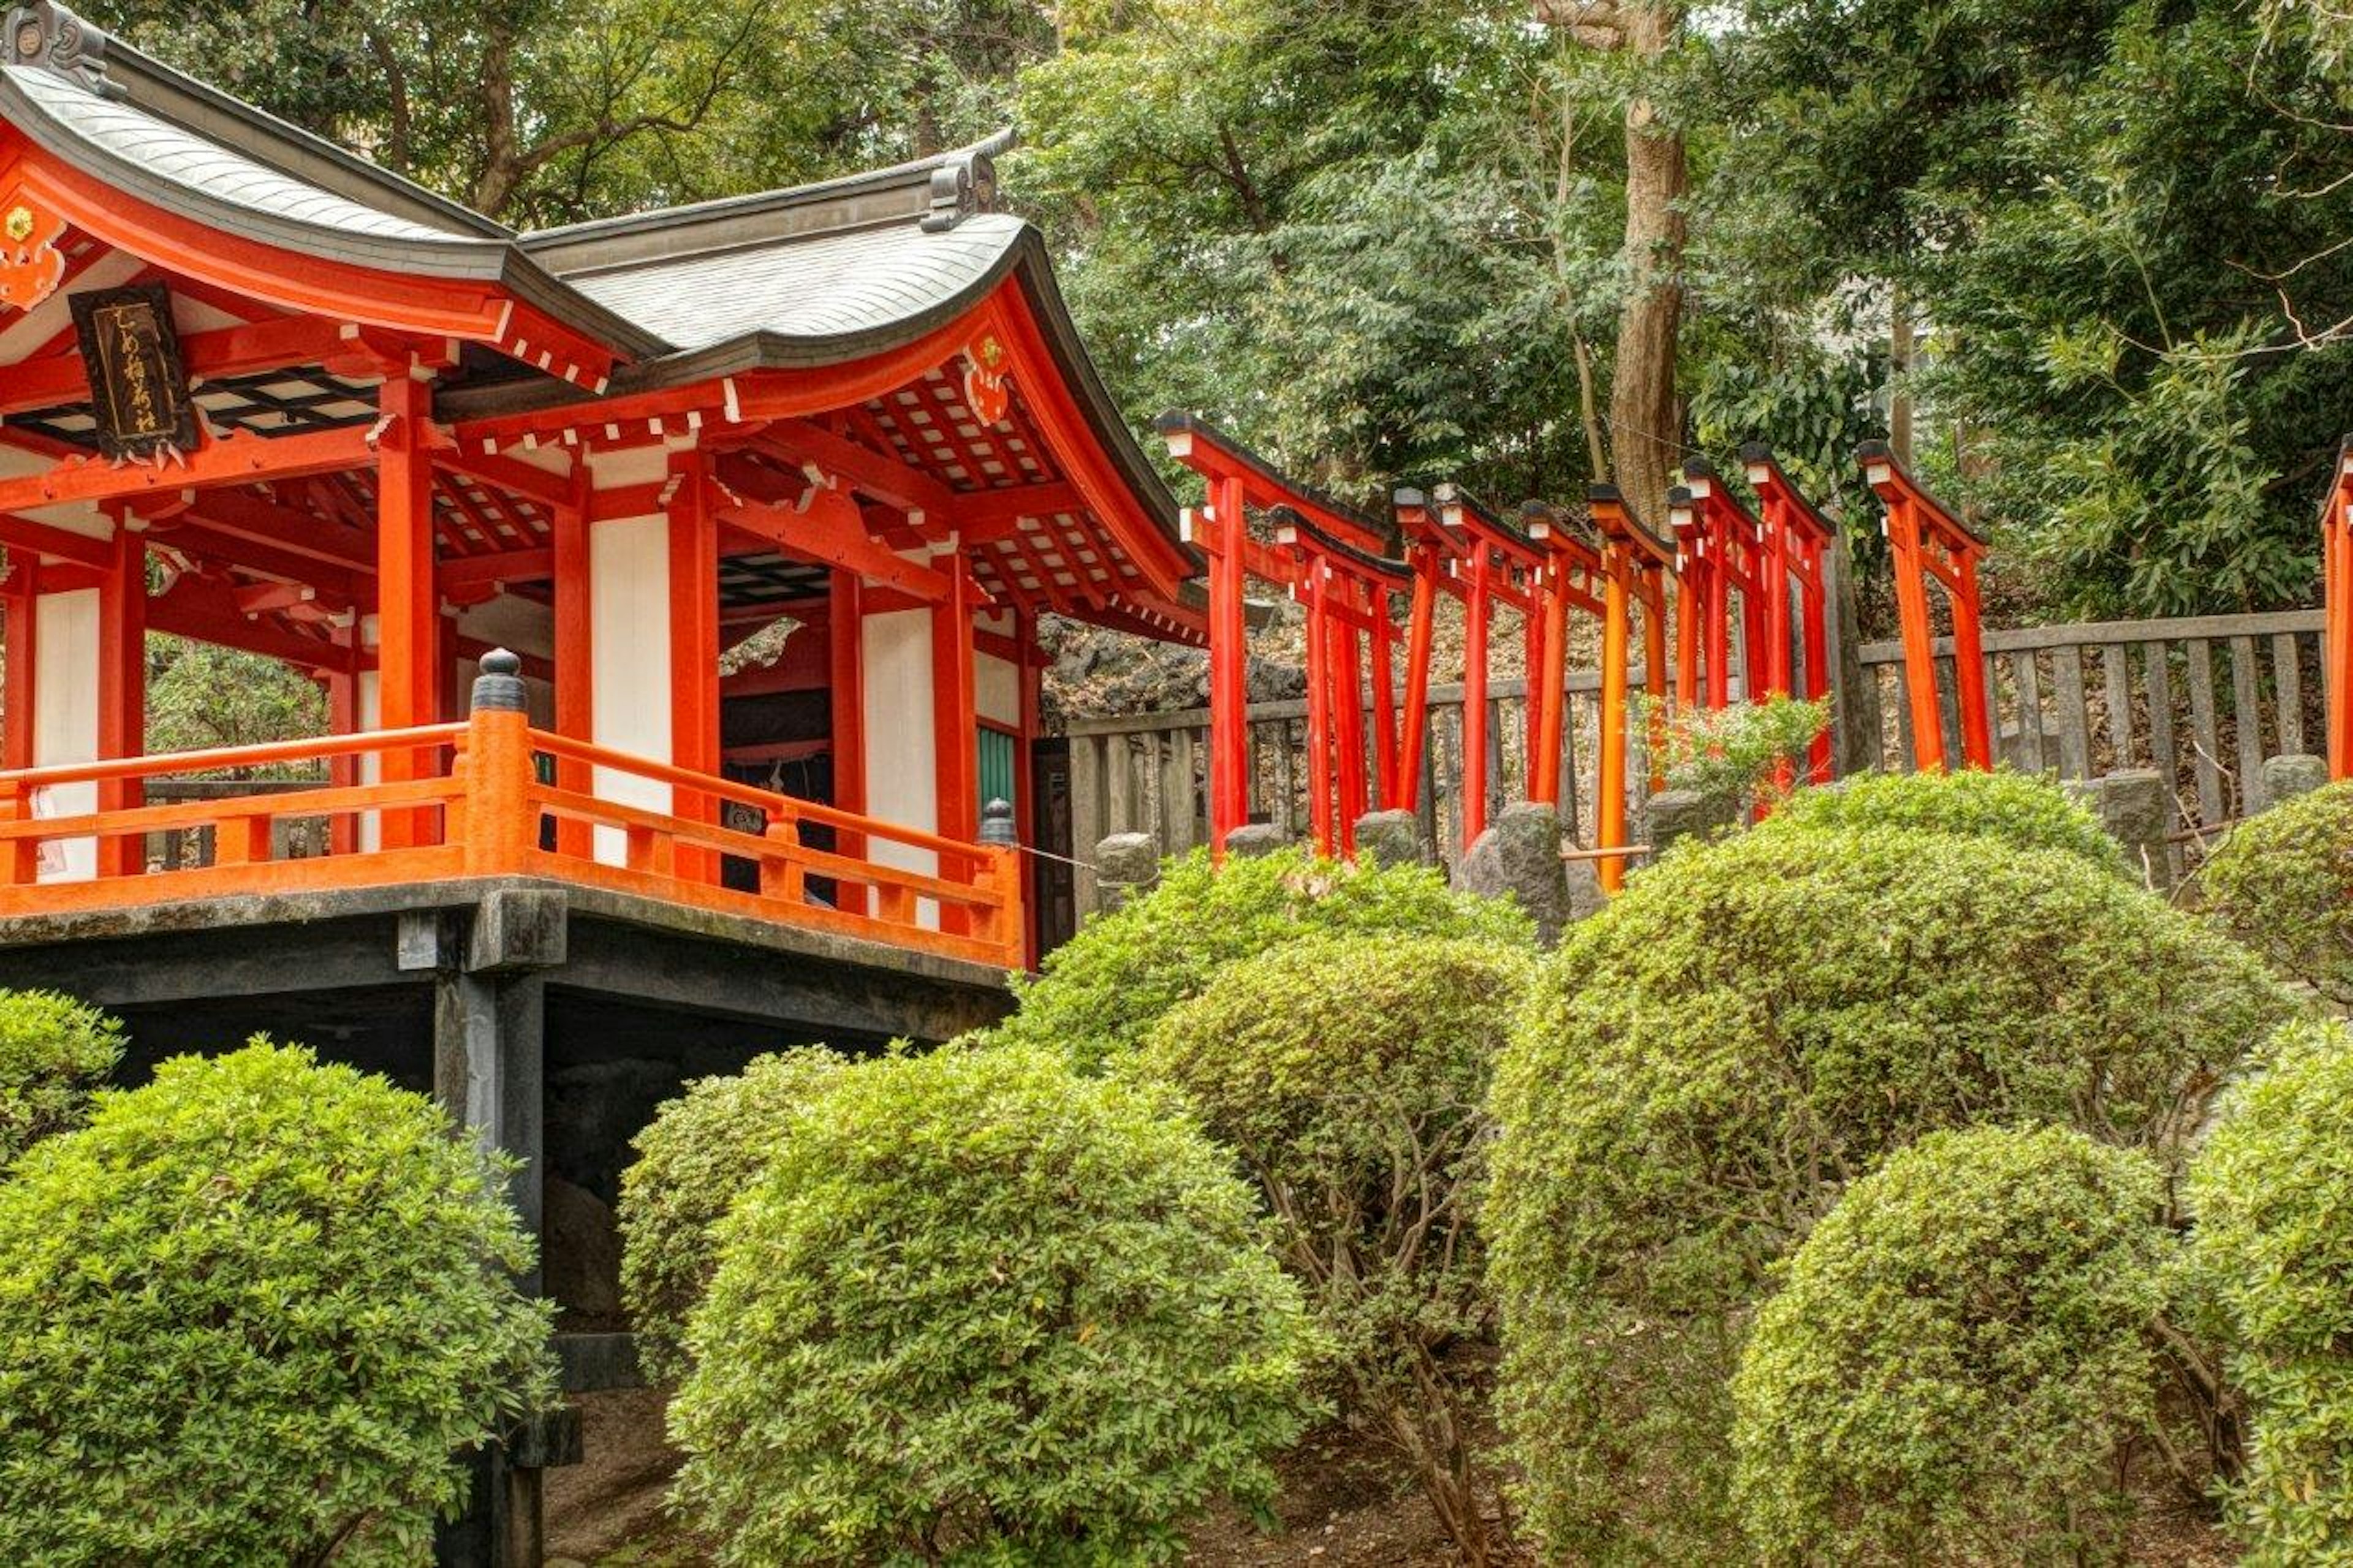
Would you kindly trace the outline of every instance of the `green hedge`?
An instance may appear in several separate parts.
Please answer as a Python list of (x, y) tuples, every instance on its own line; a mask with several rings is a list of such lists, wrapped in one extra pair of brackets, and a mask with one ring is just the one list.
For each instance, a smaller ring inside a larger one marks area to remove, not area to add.
[(2229, 1347), (2228, 1368), (2250, 1405), (2248, 1465), (2234, 1500), (2235, 1521), (2250, 1544), (2249, 1563), (2279, 1565), (2353, 1562), (2353, 1028), (2334, 1023), (2300, 1025), (2280, 1034), (2263, 1071), (2232, 1094), (2225, 1116), (2191, 1167), (2189, 1185), (2196, 1273)]
[(1040, 976), (1015, 982), (1019, 1009), (996, 1033), (1002, 1041), (1051, 1046), (1088, 1072), (1130, 1049), (1164, 1013), (1198, 992), (1220, 965), (1302, 937), (1326, 934), (1457, 937), (1533, 952), (1534, 926), (1514, 903), (1451, 891), (1440, 871), (1419, 866), (1335, 863), (1293, 849), (1258, 858), (1231, 857), (1221, 868), (1202, 849), (1166, 863), (1158, 887), (1117, 912), (1095, 919), (1047, 959)]
[(1470, 1438), (1482, 1405), (1483, 1358), (1455, 1353), (1488, 1334), (1493, 1314), (1470, 1207), (1492, 1131), (1482, 1102), (1534, 964), (1518, 950), (1453, 939), (1357, 937), (1298, 941), (1229, 965), (1146, 1035), (1130, 1070), (1174, 1085), (1259, 1187), (1271, 1217), (1275, 1246), (1333, 1345), (1333, 1376), (1352, 1414), (1402, 1451), (1451, 1535), (1482, 1562), (1486, 1538)]
[(1810, 831), (1824, 828), (1885, 828), (1923, 830), (1991, 839), (2017, 847), (2066, 850), (2121, 875), (2128, 869), (2120, 846), (2105, 830), (2097, 815), (2052, 782), (2003, 769), (1990, 772), (1966, 769), (1953, 772), (1859, 775), (1832, 786), (1800, 790), (1780, 805), (1757, 830), (1771, 833)]
[(2353, 1007), (2353, 779), (2279, 804), (2238, 826), (2209, 861), (2200, 880), (2209, 908), (2229, 929), (2286, 973), (2314, 986), (2340, 1008)]
[(633, 1142), (639, 1158), (623, 1173), (617, 1218), (623, 1243), (620, 1289), (637, 1334), (639, 1365), (655, 1381), (673, 1380), (686, 1370), (683, 1339), (687, 1318), (707, 1289), (718, 1257), (717, 1226), (774, 1157), (794, 1117), (845, 1061), (824, 1047), (805, 1047), (754, 1059), (738, 1076), (709, 1078), (691, 1084), (681, 1098), (665, 1103)]
[(2070, 1128), (1981, 1128), (1932, 1133), (1852, 1184), (1790, 1258), (1781, 1290), (1761, 1308), (1733, 1386), (1737, 1489), (1751, 1540), (1766, 1562), (2006, 1563), (2113, 1560), (2127, 1509), (2116, 1489), (2119, 1445), (2155, 1418), (2157, 1368), (2148, 1330), (2162, 1302), (2172, 1237), (2160, 1224), (2160, 1173), (2146, 1155), (2101, 1144)]
[(1689, 1559), (1722, 1552), (1731, 1538), (1725, 1386), (1746, 1317), (1777, 1260), (1799, 1243), (1847, 1184), (1925, 1132), (1986, 1122), (2061, 1122), (2175, 1160), (2208, 1090), (2232, 1062), (2298, 1008), (2251, 954), (2082, 855), (1936, 832), (1785, 828), (1751, 833), (1672, 855), (1571, 934), (1550, 962), (1496, 1080), (1499, 1144), (1487, 1219), (1507, 1320), (1505, 1413), (1527, 1470), (1530, 1516), (1566, 1552), (1642, 1550)]
[(95, 1008), (52, 991), (0, 992), (0, 1170), (4, 1170), (36, 1142), (81, 1124), (92, 1090), (114, 1070), (123, 1049), (122, 1025)]
[(35, 1146), (0, 1188), (0, 1561), (55, 1564), (415, 1563), (428, 1552), (434, 1517), (463, 1501), (467, 1479), (452, 1457), (551, 1392), (547, 1310), (519, 1296), (509, 1276), (530, 1266), (533, 1252), (493, 1166), (426, 1099), (345, 1068), (316, 1066), (307, 1051), (259, 1042), (223, 1058), (166, 1061), (144, 1089), (101, 1094), (89, 1126)]
[(688, 1326), (693, 1365), (670, 1406), (670, 1434), (688, 1457), (674, 1494), (691, 1521), (720, 1541), (728, 1564), (916, 1563), (1095, 1563), (1172, 1558), (1179, 1522), (1221, 1493), (1263, 1502), (1272, 1488), (1266, 1456), (1296, 1438), (1306, 1415), (1300, 1384), (1315, 1346), (1296, 1289), (1263, 1247), (1250, 1190), (1166, 1096), (1075, 1074), (1051, 1052), (1014, 1047), (883, 1058), (841, 1069), (794, 1123), (768, 1169), (723, 1225), (719, 1271)]

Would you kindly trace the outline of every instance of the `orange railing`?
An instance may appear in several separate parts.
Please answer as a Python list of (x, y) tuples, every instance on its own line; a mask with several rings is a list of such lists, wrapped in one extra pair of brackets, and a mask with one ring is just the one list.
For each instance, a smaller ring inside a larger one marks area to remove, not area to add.
[[(1013, 968), (1023, 965), (1025, 936), (1017, 848), (963, 842), (757, 789), (532, 729), (522, 711), (479, 708), (469, 722), (0, 773), (0, 917), (132, 907), (190, 899), (375, 887), (463, 877), (536, 876)], [(372, 754), (402, 761), (385, 771), (425, 775), (206, 799), (47, 815), (48, 804), (77, 785), (127, 791), (137, 782), (185, 773), (302, 763), (333, 764)], [(534, 755), (554, 758), (557, 779), (576, 782), (588, 770), (670, 793), (667, 812), (541, 781)], [(325, 818), (335, 852), (297, 858), (272, 857), (273, 825)], [(150, 862), (150, 835), (210, 835), (211, 863), (180, 868)], [(871, 858), (886, 845), (932, 869), (890, 865)], [(749, 808), (760, 830), (721, 821), (723, 805)], [(808, 842), (807, 829), (830, 831), (834, 848)]]

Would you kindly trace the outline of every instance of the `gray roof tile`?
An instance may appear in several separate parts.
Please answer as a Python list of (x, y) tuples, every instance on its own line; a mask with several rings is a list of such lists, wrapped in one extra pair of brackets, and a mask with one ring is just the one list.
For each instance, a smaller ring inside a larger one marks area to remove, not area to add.
[(172, 181), (256, 212), (311, 226), (391, 239), (445, 240), (480, 237), (462, 229), (432, 227), (366, 206), (292, 177), (125, 103), (101, 98), (46, 69), (5, 67), (6, 77), (48, 116), (100, 149)]

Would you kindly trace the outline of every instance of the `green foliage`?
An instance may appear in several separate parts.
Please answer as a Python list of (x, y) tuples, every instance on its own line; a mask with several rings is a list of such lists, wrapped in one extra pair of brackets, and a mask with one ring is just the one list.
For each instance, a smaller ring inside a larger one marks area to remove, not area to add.
[(428, 1551), (433, 1518), (461, 1502), (467, 1483), (453, 1453), (485, 1440), (551, 1388), (547, 1310), (519, 1296), (507, 1274), (530, 1267), (532, 1249), (492, 1166), (427, 1100), (345, 1068), (317, 1066), (307, 1051), (259, 1041), (221, 1058), (166, 1061), (146, 1088), (101, 1093), (89, 1126), (36, 1145), (0, 1185), (0, 1558), (53, 1564), (417, 1562)]
[(703, 1296), (718, 1261), (717, 1228), (738, 1197), (753, 1184), (778, 1151), (793, 1118), (845, 1063), (825, 1047), (807, 1047), (755, 1058), (738, 1076), (705, 1078), (663, 1106), (632, 1142), (639, 1158), (623, 1173), (617, 1218), (623, 1242), (620, 1286), (638, 1339), (639, 1364), (656, 1381), (672, 1381), (685, 1371), (684, 1335), (688, 1316)]
[(1010, 1048), (882, 1058), (841, 1069), (790, 1128), (772, 1164), (722, 1226), (721, 1266), (688, 1331), (694, 1364), (670, 1407), (671, 1436), (689, 1455), (675, 1496), (693, 1521), (723, 1541), (723, 1563), (1085, 1563), (1166, 1560), (1176, 1551), (1176, 1523), (1228, 1491), (1262, 1502), (1272, 1486), (1264, 1456), (1296, 1437), (1305, 1415), (1298, 1386), (1314, 1347), (1297, 1290), (1262, 1247), (1250, 1191), (1165, 1095), (1074, 1075), (1050, 1052)]
[(2091, 810), (2050, 781), (2004, 769), (1989, 773), (1968, 769), (1944, 773), (1862, 774), (1826, 788), (1801, 790), (1779, 805), (1757, 831), (1807, 833), (1821, 828), (1910, 829), (1993, 840), (2015, 848), (2064, 850), (2120, 875), (2126, 869), (2121, 848)]
[(1641, 706), (1645, 716), (1659, 720), (1663, 742), (1661, 751), (1670, 787), (1748, 806), (1780, 795), (1775, 776), (1782, 765), (1797, 760), (1831, 722), (1831, 708), (1828, 700), (1803, 701), (1778, 693), (1759, 703), (1734, 702), (1720, 710), (1670, 713), (1657, 709), (1646, 699)]
[(1535, 928), (1515, 904), (1451, 891), (1440, 872), (1421, 866), (1330, 863), (1296, 849), (1263, 857), (1230, 858), (1220, 868), (1202, 850), (1167, 863), (1158, 888), (1115, 913), (1095, 920), (1046, 960), (1039, 977), (1014, 982), (1019, 1010), (997, 1032), (1004, 1040), (1053, 1045), (1086, 1071), (1128, 1050), (1161, 1016), (1201, 989), (1222, 964), (1305, 936), (1322, 934), (1454, 937), (1533, 951)]
[(2353, 1276), (2353, 1034), (2341, 1023), (2308, 1023), (2280, 1032), (2263, 1071), (2229, 1096), (2225, 1116), (2190, 1168), (2188, 1198), (2197, 1222), (2191, 1243), (2196, 1279), (2212, 1302), (2230, 1351), (2228, 1368), (2250, 1406), (2248, 1465), (2234, 1499), (2234, 1521), (2251, 1548), (2247, 1562), (2266, 1566), (2353, 1563), (2353, 1306), (2346, 1281)]
[(2146, 1155), (2099, 1143), (2071, 1128), (1987, 1128), (1934, 1132), (1853, 1183), (1788, 1261), (1782, 1289), (1760, 1310), (1733, 1385), (1737, 1492), (1753, 1544), (1771, 1563), (2071, 1562), (2114, 1554), (2124, 1500), (2114, 1495), (2118, 1442), (2154, 1417), (2156, 1369), (2147, 1330), (2160, 1309), (2171, 1237), (2159, 1224), (2160, 1174)]
[(2237, 827), (2204, 867), (2200, 881), (2210, 910), (2232, 931), (2283, 972), (2311, 984), (2339, 1006), (2353, 1006), (2353, 781), (2342, 781), (2267, 809)]
[(224, 748), (325, 734), (329, 720), (323, 693), (316, 683), (281, 661), (211, 644), (158, 635), (149, 638), (145, 747), (153, 753)]
[(1353, 937), (1297, 941), (1222, 968), (1200, 995), (1174, 1008), (1146, 1037), (1132, 1061), (1134, 1075), (1174, 1084), (1259, 1187), (1273, 1220), (1276, 1252), (1303, 1287), (1333, 1350), (1335, 1376), (1351, 1404), (1413, 1464), (1450, 1531), (1482, 1533), (1467, 1439), (1480, 1400), (1475, 1364), (1449, 1353), (1484, 1336), (1493, 1315), (1469, 1200), (1490, 1140), (1483, 1100), (1534, 964), (1519, 949), (1459, 940)]
[(123, 1050), (121, 1022), (57, 992), (0, 992), (0, 1171), (4, 1171), (36, 1142), (79, 1126), (84, 1119), (91, 1092), (115, 1068)]
[(2082, 855), (1921, 831), (1818, 829), (1749, 833), (1671, 854), (1599, 915), (1573, 927), (1546, 970), (1497, 1076), (1494, 1103), (1501, 1130), (1486, 1223), (1506, 1321), (1505, 1416), (1526, 1468), (1532, 1521), (1562, 1552), (1704, 1560), (1730, 1550), (1725, 1379), (1772, 1263), (1800, 1243), (1846, 1184), (1927, 1131), (1983, 1123), (2059, 1122), (2173, 1159), (2218, 1074), (2296, 1008), (2251, 955)]

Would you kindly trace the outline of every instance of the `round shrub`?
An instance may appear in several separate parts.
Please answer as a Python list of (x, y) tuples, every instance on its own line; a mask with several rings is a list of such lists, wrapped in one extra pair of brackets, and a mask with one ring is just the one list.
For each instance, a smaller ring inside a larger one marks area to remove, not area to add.
[(0, 1561), (52, 1563), (416, 1563), (429, 1550), (434, 1517), (462, 1501), (468, 1483), (452, 1453), (493, 1436), (507, 1419), (549, 1394), (548, 1316), (510, 1282), (533, 1254), (495, 1169), (428, 1100), (345, 1068), (316, 1066), (307, 1051), (258, 1041), (224, 1058), (172, 1059), (142, 1089), (100, 1093), (89, 1126), (36, 1145), (0, 1187)]
[(2058, 1562), (2114, 1555), (2124, 1508), (2114, 1491), (2118, 1443), (2154, 1417), (2157, 1371), (2148, 1330), (2160, 1307), (2171, 1235), (2159, 1222), (2160, 1173), (2144, 1154), (2098, 1143), (2071, 1128), (1980, 1128), (1930, 1134), (1852, 1184), (1788, 1262), (1785, 1287), (1760, 1310), (1733, 1385), (1737, 1492), (1752, 1542), (1766, 1562)]
[(1198, 992), (1223, 963), (1314, 933), (1456, 937), (1534, 951), (1534, 926), (1514, 903), (1452, 891), (1440, 871), (1420, 866), (1322, 861), (1296, 849), (1215, 865), (1205, 849), (1167, 863), (1156, 889), (1115, 913), (1094, 920), (1047, 959), (1039, 977), (1015, 981), (1018, 1009), (996, 1033), (1002, 1041), (1052, 1045), (1088, 1072), (1127, 1049), (1169, 1008)]
[(1175, 1524), (1221, 1493), (1262, 1502), (1272, 1488), (1265, 1456), (1296, 1438), (1305, 1417), (1300, 1382), (1314, 1345), (1297, 1290), (1262, 1247), (1250, 1190), (1165, 1094), (1076, 1075), (1051, 1052), (1014, 1047), (884, 1058), (843, 1068), (793, 1124), (769, 1168), (721, 1226), (721, 1266), (688, 1328), (692, 1366), (670, 1406), (670, 1435), (688, 1456), (674, 1495), (730, 1563), (1083, 1563), (1167, 1558), (1176, 1550)]
[(683, 1337), (687, 1319), (717, 1267), (719, 1222), (771, 1161), (796, 1113), (845, 1062), (824, 1047), (805, 1047), (754, 1059), (738, 1076), (709, 1078), (691, 1084), (681, 1098), (666, 1102), (633, 1142), (639, 1158), (623, 1173), (617, 1218), (623, 1243), (620, 1287), (638, 1337), (638, 1362), (648, 1376), (660, 1382), (677, 1378), (685, 1369)]
[(35, 1142), (81, 1124), (91, 1091), (111, 1073), (122, 1055), (122, 1025), (95, 1008), (52, 991), (0, 992), (0, 1170), (5, 1170)]
[(1684, 1560), (1719, 1554), (1729, 1536), (1725, 1378), (1770, 1265), (1801, 1240), (1844, 1185), (1926, 1131), (1980, 1123), (2062, 1122), (2173, 1159), (2221, 1073), (2298, 1005), (2250, 953), (2079, 854), (1932, 832), (1786, 829), (1750, 833), (1670, 856), (1569, 935), (1548, 963), (1496, 1079), (1499, 1136), (1486, 1222), (1506, 1319), (1504, 1411), (1526, 1469), (1531, 1517), (1557, 1543), (1598, 1556), (1626, 1543)]
[(1860, 775), (1831, 787), (1802, 789), (1779, 805), (1758, 830), (1776, 833), (1841, 827), (1915, 829), (1997, 840), (2015, 847), (2067, 850), (2123, 875), (2127, 868), (2122, 850), (2094, 812), (2049, 780), (2003, 770)]
[(2232, 1376), (2248, 1400), (2250, 1454), (2233, 1512), (2256, 1564), (2353, 1561), (2353, 1030), (2341, 1024), (2307, 1023), (2284, 1030), (2273, 1045), (2268, 1068), (2230, 1096), (2226, 1114), (2191, 1166), (2188, 1197), (2197, 1222), (2191, 1237), (2195, 1276), (2217, 1313)]
[(2353, 1007), (2353, 779), (2282, 803), (2239, 825), (2208, 863), (2200, 879), (2209, 907), (2230, 929), (2284, 973), (2309, 984), (2340, 1007)]
[(1290, 943), (1219, 971), (1200, 995), (1174, 1008), (1145, 1037), (1132, 1063), (1134, 1073), (1174, 1084), (1258, 1185), (1272, 1218), (1276, 1251), (1302, 1286), (1332, 1348), (1336, 1382), (1360, 1413), (1406, 1454), (1447, 1529), (1476, 1562), (1486, 1554), (1467, 1437), (1479, 1401), (1477, 1365), (1449, 1353), (1488, 1331), (1492, 1313), (1470, 1201), (1489, 1138), (1483, 1100), (1534, 964), (1518, 950), (1456, 940), (1324, 938)]

